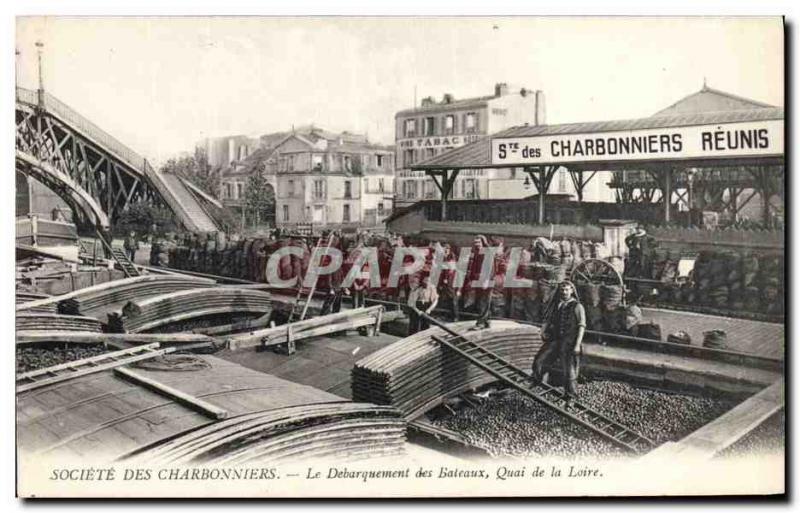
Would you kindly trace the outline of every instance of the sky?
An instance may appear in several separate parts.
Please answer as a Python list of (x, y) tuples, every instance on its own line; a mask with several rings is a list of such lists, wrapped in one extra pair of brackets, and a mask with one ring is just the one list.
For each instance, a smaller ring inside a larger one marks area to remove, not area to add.
[(394, 140), (394, 114), (427, 95), (440, 99), (445, 92), (461, 98), (492, 94), (496, 82), (545, 91), (548, 123), (647, 117), (707, 84), (718, 89), (779, 106), (784, 106), (783, 26), (780, 18), (581, 18), (575, 17), (441, 18), (114, 17), (18, 17), (16, 80), (21, 87), (37, 88), (36, 40), (44, 42), (42, 69), (45, 89), (156, 164), (192, 148), (202, 138), (238, 134), (259, 135), (311, 123), (331, 130), (367, 133), (371, 140), (390, 145)]

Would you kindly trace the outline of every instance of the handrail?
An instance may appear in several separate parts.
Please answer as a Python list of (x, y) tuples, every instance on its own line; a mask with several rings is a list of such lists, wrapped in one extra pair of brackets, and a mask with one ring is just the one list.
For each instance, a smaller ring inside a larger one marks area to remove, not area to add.
[[(44, 91), (35, 91), (23, 88), (16, 87), (16, 98), (17, 102), (36, 107), (40, 107), (40, 95), (45, 110), (65, 122), (88, 138), (101, 145), (106, 150), (126, 164), (134, 171), (145, 176), (167, 204), (183, 221), (193, 232), (198, 229), (186, 208), (178, 199), (176, 194), (162, 178), (156, 170), (152, 168), (144, 157), (121, 142), (110, 134), (54, 96)], [(213, 216), (207, 213), (209, 218), (213, 220)]]
[[(144, 173), (145, 161), (144, 157), (122, 143), (117, 139), (88, 119), (51, 94), (44, 92), (43, 97), (45, 109), (61, 118), (93, 140), (101, 144), (107, 149), (140, 173)], [(17, 101), (38, 107), (38, 92), (16, 87)]]

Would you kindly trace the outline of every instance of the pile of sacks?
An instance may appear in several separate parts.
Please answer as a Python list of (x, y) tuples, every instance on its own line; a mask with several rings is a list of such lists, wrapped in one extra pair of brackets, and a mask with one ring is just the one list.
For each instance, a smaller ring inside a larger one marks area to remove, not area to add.
[(608, 256), (608, 249), (601, 243), (597, 243), (573, 239), (563, 238), (559, 241), (550, 240), (544, 237), (539, 237), (535, 239), (533, 246), (533, 261), (540, 263), (545, 263), (551, 265), (562, 265), (570, 269), (582, 261), (593, 258), (604, 258)]
[(643, 313), (637, 304), (623, 305), (623, 289), (617, 285), (589, 283), (579, 280), (576, 284), (576, 291), (585, 310), (588, 330), (614, 333), (654, 340), (661, 340), (661, 327), (657, 323), (643, 322)]
[(729, 251), (702, 251), (695, 262), (691, 283), (682, 290), (680, 297), (682, 303), (706, 305), (716, 308), (752, 312), (759, 312), (775, 315), (784, 314), (784, 260), (782, 256), (768, 256), (760, 257), (754, 254)]

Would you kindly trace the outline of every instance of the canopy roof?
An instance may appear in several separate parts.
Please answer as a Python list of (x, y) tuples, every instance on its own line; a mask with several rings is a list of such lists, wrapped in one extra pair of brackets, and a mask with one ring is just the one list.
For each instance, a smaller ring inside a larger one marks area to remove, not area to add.
[(491, 139), (539, 136), (577, 134), (585, 134), (705, 125), (784, 119), (784, 109), (776, 107), (695, 113), (670, 116), (658, 116), (634, 119), (532, 126), (528, 125), (513, 127), (484, 138), (478, 141), (444, 153), (410, 166), (411, 169), (419, 170), (487, 168), (506, 167), (491, 163)]

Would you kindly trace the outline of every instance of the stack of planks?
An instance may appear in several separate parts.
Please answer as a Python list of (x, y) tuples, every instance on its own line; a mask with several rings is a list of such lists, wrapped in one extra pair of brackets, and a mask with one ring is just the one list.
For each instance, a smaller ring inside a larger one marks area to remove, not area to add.
[[(440, 328), (432, 328), (400, 340), (358, 361), (352, 371), (352, 394), (353, 400), (394, 406), (400, 410), (406, 419), (412, 420), (439, 404), (446, 398), (494, 381), (493, 377), (460, 356), (432, 341), (431, 336), (448, 337)], [(510, 321), (492, 321), (490, 329), (470, 331), (475, 322), (461, 322), (450, 324), (451, 328), (518, 367), (527, 371), (531, 366), (534, 357), (542, 344), (539, 328)]]
[[(51, 296), (44, 294), (34, 293), (30, 292), (16, 291), (15, 297), (16, 305), (28, 303), (34, 301), (38, 301), (47, 299)], [(41, 305), (31, 308), (25, 311), (32, 313), (57, 313), (57, 303), (53, 301), (49, 302), (43, 301)]]
[(102, 331), (102, 325), (99, 320), (91, 317), (83, 316), (63, 315), (48, 313), (37, 313), (35, 312), (19, 314), (16, 317), (16, 328), (17, 332), (26, 331), (72, 331), (91, 332), (98, 333)]
[(291, 463), (306, 460), (334, 460), (338, 463), (375, 457), (398, 456), (404, 453), (406, 423), (397, 410), (391, 407), (349, 402), (332, 402), (288, 407), (242, 415), (205, 426), (141, 452), (125, 462), (152, 465), (182, 465), (199, 464), (229, 466), (282, 462)]
[(258, 290), (215, 287), (215, 288), (199, 288), (168, 293), (129, 302), (123, 307), (122, 312), (109, 314), (109, 329), (113, 332), (137, 333), (178, 322), (220, 314), (268, 314), (272, 309), (272, 302), (270, 294)]
[(17, 311), (27, 311), (48, 306), (56, 305), (61, 313), (76, 315), (81, 314), (90, 314), (104, 307), (135, 299), (161, 294), (172, 291), (211, 286), (216, 282), (208, 279), (184, 276), (170, 275), (148, 275), (111, 281), (77, 290), (63, 295), (49, 297), (23, 303), (16, 306)]
[(65, 313), (79, 313), (83, 311), (95, 310), (103, 306), (177, 291), (202, 287), (208, 287), (214, 284), (213, 280), (193, 277), (185, 277), (170, 275), (166, 276), (148, 275), (109, 282), (93, 287), (83, 289), (77, 294), (60, 302), (59, 308)]

